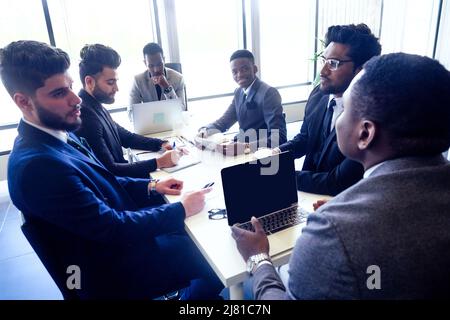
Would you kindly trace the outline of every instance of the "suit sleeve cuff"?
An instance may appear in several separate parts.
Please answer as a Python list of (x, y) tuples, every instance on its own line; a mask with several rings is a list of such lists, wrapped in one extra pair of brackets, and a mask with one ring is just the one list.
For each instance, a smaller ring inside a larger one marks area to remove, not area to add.
[(283, 144), (278, 147), (279, 148), (281, 152), (289, 151), (292, 150), (292, 146), (291, 142), (287, 142)]
[(149, 172), (151, 172), (156, 171), (157, 167), (157, 164), (156, 159), (150, 159), (149, 162)]

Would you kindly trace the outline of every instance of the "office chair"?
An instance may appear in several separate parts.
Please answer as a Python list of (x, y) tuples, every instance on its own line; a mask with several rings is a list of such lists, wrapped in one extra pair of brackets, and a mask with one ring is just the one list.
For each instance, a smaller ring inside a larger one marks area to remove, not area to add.
[[(181, 63), (165, 63), (165, 67), (172, 69), (182, 74), (182, 68)], [(183, 97), (185, 104), (186, 112), (187, 110), (187, 99), (186, 84), (184, 84), (184, 88), (185, 96)]]
[(54, 237), (44, 232), (45, 228), (41, 228), (45, 223), (29, 218), (25, 215), (21, 215), (25, 221), (21, 227), (22, 232), (45, 267), (61, 292), (65, 300), (79, 300), (80, 298), (77, 294), (77, 290), (68, 290), (66, 283), (67, 277), (69, 276), (66, 272), (68, 264), (62, 257), (61, 248), (58, 248), (58, 240)]

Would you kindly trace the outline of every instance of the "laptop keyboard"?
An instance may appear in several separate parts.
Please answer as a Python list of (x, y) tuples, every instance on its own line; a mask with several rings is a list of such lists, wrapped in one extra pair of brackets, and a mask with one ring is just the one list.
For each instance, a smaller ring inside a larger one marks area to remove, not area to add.
[[(301, 223), (305, 221), (309, 213), (301, 208), (296, 206), (289, 208), (258, 218), (261, 223), (266, 234), (269, 235), (282, 230)], [(245, 223), (241, 224), (240, 223), (239, 227), (250, 231), (255, 231), (250, 221)]]

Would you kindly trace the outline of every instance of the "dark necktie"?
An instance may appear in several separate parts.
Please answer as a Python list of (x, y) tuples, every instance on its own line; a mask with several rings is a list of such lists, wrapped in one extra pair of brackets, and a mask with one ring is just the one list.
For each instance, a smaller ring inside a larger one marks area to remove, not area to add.
[(96, 161), (95, 160), (94, 156), (91, 153), (92, 151), (89, 145), (86, 140), (82, 137), (79, 138), (81, 143), (81, 144), (75, 140), (68, 136), (67, 143), (79, 151), (92, 160)]
[(334, 110), (334, 106), (336, 106), (336, 102), (333, 98), (330, 102), (325, 115), (323, 123), (323, 134), (324, 138), (328, 137), (329, 134), (331, 130), (331, 124), (333, 116)]

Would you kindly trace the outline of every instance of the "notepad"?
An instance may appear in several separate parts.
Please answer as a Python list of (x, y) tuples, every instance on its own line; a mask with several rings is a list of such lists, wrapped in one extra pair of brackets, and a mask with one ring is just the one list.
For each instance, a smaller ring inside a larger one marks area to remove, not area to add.
[(181, 157), (177, 165), (173, 167), (165, 168), (161, 169), (164, 171), (170, 173), (178, 171), (183, 169), (197, 164), (201, 162), (196, 156), (189, 154)]
[[(166, 168), (160, 169), (168, 173), (172, 173), (180, 170), (197, 164), (201, 162), (201, 161), (197, 155), (193, 153), (189, 153), (191, 154), (184, 155), (180, 158), (178, 163), (177, 165), (173, 167)], [(161, 156), (161, 154), (157, 152), (143, 152), (135, 155), (138, 161), (142, 161), (156, 158), (157, 157)]]

